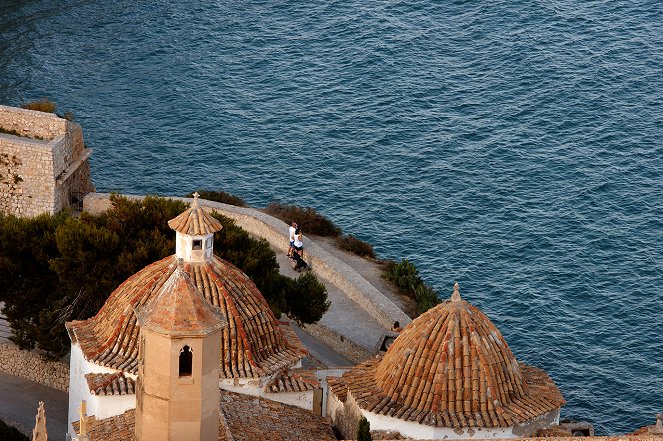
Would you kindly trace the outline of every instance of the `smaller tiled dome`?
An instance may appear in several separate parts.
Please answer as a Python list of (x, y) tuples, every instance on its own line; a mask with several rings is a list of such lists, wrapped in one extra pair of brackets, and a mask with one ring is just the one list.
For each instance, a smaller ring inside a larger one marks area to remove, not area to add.
[(484, 313), (461, 298), (456, 284), (451, 298), (423, 314), (408, 325), (381, 360), (371, 360), (359, 365), (344, 375), (342, 381), (362, 409), (377, 413), (433, 426), (450, 427), (509, 427), (557, 409), (565, 403), (560, 392), (545, 372), (518, 362), (501, 334)]
[(200, 235), (212, 234), (222, 229), (221, 223), (204, 210), (199, 204), (198, 200), (199, 194), (194, 192), (194, 197), (190, 207), (187, 210), (176, 217), (168, 221), (168, 225), (174, 230), (182, 234), (202, 236)]

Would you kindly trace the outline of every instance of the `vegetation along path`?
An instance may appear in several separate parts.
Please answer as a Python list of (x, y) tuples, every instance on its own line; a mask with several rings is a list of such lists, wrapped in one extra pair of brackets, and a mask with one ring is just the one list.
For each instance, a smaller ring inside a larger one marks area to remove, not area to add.
[[(305, 237), (305, 249), (306, 259), (313, 271), (326, 286), (331, 306), (318, 324), (306, 326), (306, 330), (346, 358), (356, 361), (370, 356), (379, 341), (396, 320), (405, 325), (412, 320), (393, 301), (370, 283), (354, 268), (362, 259), (356, 260), (353, 255), (348, 257), (351, 266), (336, 256), (340, 255), (333, 244), (325, 241)], [(289, 267), (289, 261), (285, 256), (288, 244), (287, 240), (288, 226), (283, 222), (256, 209), (239, 207), (217, 202), (200, 200), (202, 204), (215, 210), (222, 214), (231, 218), (242, 228), (252, 235), (265, 238), (277, 254), (282, 274), (292, 276), (298, 275)], [(93, 213), (99, 213), (110, 207), (109, 194), (92, 193), (85, 197), (84, 210)], [(375, 268), (375, 279), (379, 279), (379, 270)], [(191, 201), (187, 198), (171, 198), (186, 201)], [(141, 196), (126, 196), (137, 198)]]

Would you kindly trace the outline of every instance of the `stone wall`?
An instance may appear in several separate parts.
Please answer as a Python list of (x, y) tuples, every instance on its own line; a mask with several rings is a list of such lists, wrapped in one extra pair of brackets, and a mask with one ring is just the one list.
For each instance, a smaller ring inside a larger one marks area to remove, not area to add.
[(66, 125), (68, 121), (54, 114), (6, 106), (0, 106), (0, 125), (3, 129), (19, 133), (23, 137), (35, 138), (49, 141), (60, 135), (64, 134)]
[(37, 353), (20, 349), (14, 345), (5, 343), (0, 345), (0, 370), (9, 374), (36, 382), (52, 388), (58, 389), (67, 392), (69, 385), (69, 366), (63, 362), (57, 361), (49, 361), (44, 359)]
[(70, 205), (73, 199), (80, 200), (84, 194), (94, 190), (91, 182), (88, 158), (92, 150), (85, 148), (81, 128), (79, 124), (60, 118), (53, 114), (4, 106), (0, 106), (0, 129), (15, 134), (0, 133), (0, 211), (25, 217), (29, 217), (44, 213), (54, 213)]
[(303, 329), (308, 333), (316, 338), (330, 348), (355, 363), (358, 363), (371, 357), (373, 354), (357, 344), (342, 336), (319, 323), (303, 325)]

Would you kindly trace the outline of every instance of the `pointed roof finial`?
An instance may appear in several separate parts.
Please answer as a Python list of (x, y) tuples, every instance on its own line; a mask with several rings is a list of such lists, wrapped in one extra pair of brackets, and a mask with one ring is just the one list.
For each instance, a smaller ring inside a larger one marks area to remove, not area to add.
[(79, 434), (78, 432), (79, 437), (83, 436), (83, 437), (87, 436), (87, 420), (86, 405), (86, 401), (82, 399), (80, 406), (79, 413), (80, 417), (79, 426)]
[(47, 441), (48, 437), (46, 426), (46, 420), (44, 406), (44, 402), (40, 400), (36, 416), (35, 428), (33, 430), (33, 434), (32, 441)]
[(461, 298), (459, 291), (459, 285), (457, 281), (454, 284), (454, 290), (451, 297), (451, 301), (454, 302), (458, 302), (462, 299)]
[(191, 204), (191, 207), (194, 208), (198, 208), (199, 206), (199, 204), (198, 199), (200, 195), (196, 192), (194, 192), (193, 195), (193, 200)]

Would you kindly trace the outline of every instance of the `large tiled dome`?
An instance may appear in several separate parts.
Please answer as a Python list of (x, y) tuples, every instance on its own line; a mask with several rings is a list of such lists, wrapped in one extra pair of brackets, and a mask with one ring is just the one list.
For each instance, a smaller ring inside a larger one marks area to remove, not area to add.
[[(136, 309), (144, 306), (157, 295), (179, 266), (207, 301), (219, 309), (227, 319), (228, 325), (222, 330), (221, 353), (221, 375), (227, 378), (247, 378), (258, 377), (279, 371), (294, 364), (306, 354), (300, 342), (288, 324), (279, 322), (273, 314), (266, 301), (253, 282), (238, 268), (212, 254), (211, 258), (203, 261), (182, 261), (175, 255), (167, 257), (148, 266), (129, 278), (112, 293), (96, 316), (84, 321), (74, 321), (66, 324), (73, 343), (78, 343), (86, 359), (93, 363), (136, 374), (137, 368), (139, 325), (136, 315)], [(180, 233), (189, 234), (210, 234), (220, 229), (221, 225), (198, 205), (195, 197), (191, 208), (170, 222), (171, 227)]]
[(509, 427), (557, 409), (565, 402), (560, 392), (545, 372), (518, 362), (501, 334), (485, 314), (461, 298), (456, 284), (452, 298), (424, 313), (404, 330), (381, 360), (371, 360), (359, 365), (344, 375), (341, 382), (352, 395), (360, 407), (368, 411), (434, 426), (449, 427)]

